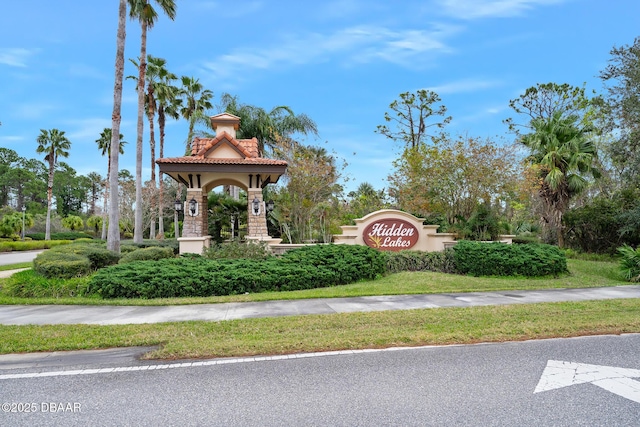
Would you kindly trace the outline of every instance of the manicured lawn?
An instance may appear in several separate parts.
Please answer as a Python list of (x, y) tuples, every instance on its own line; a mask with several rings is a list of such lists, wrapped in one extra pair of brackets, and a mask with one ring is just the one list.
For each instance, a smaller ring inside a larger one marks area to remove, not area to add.
[[(640, 333), (640, 300), (633, 299), (463, 308), (447, 308), (380, 312), (298, 316), (213, 322), (182, 322), (154, 324), (97, 326), (85, 325), (0, 326), (0, 353), (10, 353), (91, 349), (131, 346), (159, 346), (158, 350), (146, 354), (147, 358), (171, 359), (266, 355), (335, 350), (490, 342), (601, 334)], [(568, 260), (571, 274), (556, 278), (516, 278), (472, 277), (425, 272), (393, 274), (380, 279), (341, 286), (301, 291), (204, 298), (152, 300), (106, 300), (87, 298), (50, 298), (18, 299), (0, 295), (0, 304), (44, 304), (159, 305), (340, 297), (374, 295), (465, 292), (499, 290), (595, 287), (624, 285), (616, 263)]]
[(17, 269), (27, 268), (31, 268), (34, 264), (31, 262), (23, 262), (25, 263), (20, 263), (8, 265), (4, 265), (0, 266), (0, 271), (5, 271)]
[[(348, 285), (289, 292), (273, 292), (200, 298), (182, 298), (147, 300), (127, 300), (123, 299), (109, 300), (94, 298), (13, 298), (0, 293), (0, 304), (78, 304), (101, 305), (175, 305), (228, 302), (240, 302), (320, 298), (348, 297), (380, 295), (440, 293), (530, 289), (577, 288), (615, 286), (627, 284), (620, 275), (617, 263), (576, 260), (570, 259), (567, 263), (571, 274), (558, 277), (533, 278), (511, 277), (475, 277), (426, 272), (407, 272), (389, 275), (374, 281), (364, 281)], [(0, 287), (4, 281), (0, 279)]]
[(0, 326), (0, 353), (10, 353), (159, 345), (159, 349), (148, 354), (145, 358), (174, 359), (286, 354), (290, 353), (403, 346), (458, 344), (493, 342), (602, 334), (640, 333), (640, 299), (616, 300), (460, 308), (449, 308), (361, 313), (298, 316), (213, 322), (183, 322), (154, 324), (98, 326), (90, 325)]

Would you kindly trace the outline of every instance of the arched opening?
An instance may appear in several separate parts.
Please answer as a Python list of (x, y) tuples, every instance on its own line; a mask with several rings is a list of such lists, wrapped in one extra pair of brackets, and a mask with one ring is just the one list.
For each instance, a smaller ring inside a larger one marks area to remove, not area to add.
[(237, 187), (246, 191), (247, 228), (245, 238), (276, 243), (268, 233), (262, 190), (269, 184), (275, 183), (286, 172), (287, 161), (263, 158), (259, 156), (256, 138), (236, 140), (236, 132), (240, 121), (239, 117), (226, 113), (211, 117), (213, 127), (216, 132), (216, 138), (195, 138), (192, 143), (190, 156), (157, 159), (160, 171), (187, 187), (186, 204), (182, 236), (179, 240), (181, 253), (189, 252), (202, 253), (203, 249), (209, 246), (211, 237), (208, 233), (208, 193), (216, 187), (228, 185)]

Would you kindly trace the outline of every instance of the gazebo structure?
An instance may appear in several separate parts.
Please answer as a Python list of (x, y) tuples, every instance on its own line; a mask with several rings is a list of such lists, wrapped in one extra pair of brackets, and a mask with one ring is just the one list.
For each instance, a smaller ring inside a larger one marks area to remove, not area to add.
[(187, 187), (187, 200), (184, 206), (183, 236), (179, 238), (180, 253), (202, 253), (205, 248), (209, 247), (211, 238), (208, 234), (207, 208), (208, 192), (219, 185), (233, 185), (247, 190), (248, 210), (247, 239), (262, 240), (272, 244), (279, 243), (281, 239), (273, 239), (268, 235), (265, 208), (262, 191), (266, 185), (276, 183), (286, 170), (287, 161), (270, 159), (260, 157), (257, 139), (236, 139), (236, 133), (241, 119), (233, 114), (223, 113), (211, 117), (212, 126), (216, 133), (215, 138), (195, 138), (191, 145), (191, 154), (183, 157), (163, 158), (155, 160), (161, 171)]

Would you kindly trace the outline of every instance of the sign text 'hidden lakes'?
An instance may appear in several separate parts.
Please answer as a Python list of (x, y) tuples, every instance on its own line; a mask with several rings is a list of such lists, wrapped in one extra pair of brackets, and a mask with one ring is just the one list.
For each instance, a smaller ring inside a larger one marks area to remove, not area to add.
[(397, 251), (405, 249), (409, 249), (417, 243), (419, 237), (419, 233), (415, 226), (406, 221), (398, 219), (382, 219), (369, 224), (365, 229), (362, 236), (364, 241), (368, 246), (382, 250), (393, 251)]

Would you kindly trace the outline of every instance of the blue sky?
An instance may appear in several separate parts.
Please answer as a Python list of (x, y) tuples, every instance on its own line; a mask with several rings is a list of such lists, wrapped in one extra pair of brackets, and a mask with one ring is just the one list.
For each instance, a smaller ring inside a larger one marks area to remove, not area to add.
[[(501, 120), (511, 116), (507, 102), (537, 83), (569, 83), (602, 92), (599, 72), (606, 66), (612, 47), (632, 44), (637, 33), (640, 2), (633, 0), (345, 0), (320, 2), (240, 0), (232, 2), (200, 0), (177, 0), (177, 16), (174, 22), (162, 17), (148, 35), (148, 53), (167, 59), (168, 68), (176, 74), (196, 77), (215, 94), (214, 104), (224, 92), (239, 96), (240, 101), (268, 109), (287, 104), (297, 113), (305, 113), (317, 122), (320, 136), (303, 139), (304, 143), (326, 147), (349, 163), (345, 171), (347, 190), (365, 181), (379, 189), (387, 186), (386, 180), (400, 147), (375, 132), (390, 104), (401, 92), (428, 89), (437, 91), (453, 120), (447, 129), (452, 133), (506, 141), (512, 140)], [(105, 175), (108, 160), (100, 156), (95, 142), (103, 128), (111, 126), (118, 1), (22, 0), (3, 3), (0, 26), (0, 146), (13, 149), (26, 158), (38, 158), (36, 139), (40, 129), (63, 129), (72, 143), (70, 157), (65, 161), (83, 175), (93, 171)], [(136, 101), (134, 82), (125, 81), (121, 130), (129, 144), (119, 166), (135, 173)], [(188, 125), (184, 120), (168, 123), (165, 156), (182, 155)], [(139, 24), (127, 20), (126, 59), (139, 56)], [(144, 179), (149, 177), (148, 130), (145, 126)], [(136, 73), (127, 61), (125, 76)]]

